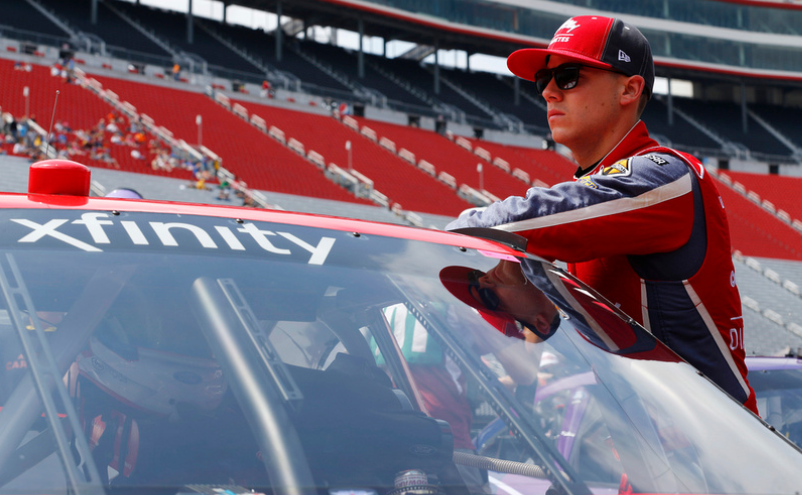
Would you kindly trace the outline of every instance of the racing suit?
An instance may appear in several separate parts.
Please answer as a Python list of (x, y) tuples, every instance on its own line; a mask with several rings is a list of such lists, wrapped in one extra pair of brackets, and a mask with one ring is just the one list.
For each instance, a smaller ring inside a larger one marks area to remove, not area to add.
[(732, 263), (729, 230), (723, 203), (712, 179), (698, 160), (687, 154), (663, 147), (649, 137), (645, 124), (640, 120), (608, 155), (586, 173), (578, 172), (573, 182), (560, 183), (550, 188), (530, 187), (525, 197), (511, 197), (491, 205), (482, 211), (472, 210), (447, 225), (448, 230), (469, 227), (490, 227), (519, 234), (528, 239), (527, 250), (547, 259), (559, 259), (568, 263), (568, 270), (603, 295), (740, 402), (757, 414), (755, 394), (747, 382), (741, 304)]

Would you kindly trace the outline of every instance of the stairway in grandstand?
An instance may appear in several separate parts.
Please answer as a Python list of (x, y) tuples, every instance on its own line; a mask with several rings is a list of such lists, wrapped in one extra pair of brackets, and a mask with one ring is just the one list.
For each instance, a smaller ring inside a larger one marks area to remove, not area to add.
[(522, 195), (529, 185), (500, 170), (489, 166), (483, 166), (483, 176), (480, 183), (480, 176), (477, 170), (477, 164), (482, 161), (472, 152), (457, 145), (442, 135), (425, 129), (357, 118), (360, 125), (367, 125), (376, 132), (379, 137), (386, 137), (393, 141), (397, 149), (406, 149), (414, 155), (416, 161), (424, 160), (434, 166), (438, 176), (444, 172), (444, 179), (455, 185), (464, 184), (476, 190), (483, 189), (498, 198), (505, 198), (511, 195)]
[(718, 174), (729, 176), (732, 181), (731, 186), (737, 191), (741, 192), (753, 201), (769, 211), (775, 213), (781, 217), (786, 217), (788, 223), (794, 224), (794, 220), (797, 220), (796, 226), (802, 227), (802, 204), (799, 200), (799, 194), (802, 189), (802, 178), (775, 175), (771, 174), (761, 174), (731, 171), (727, 170)]
[[(89, 91), (77, 85), (65, 83), (63, 78), (51, 76), (50, 68), (38, 65), (31, 65), (31, 71), (15, 70), (13, 60), (0, 59), (0, 100), (3, 110), (20, 118), (26, 115), (24, 88), (28, 88), (29, 93), (27, 110), (29, 116), (47, 130), (52, 116), (57, 90), (59, 94), (55, 117), (58, 123), (67, 123), (74, 130), (88, 130), (97, 125), (99, 121), (104, 119), (115, 109)], [(132, 147), (111, 145), (109, 149), (112, 156), (123, 170), (164, 175), (168, 173), (153, 170), (148, 162), (134, 159), (130, 154)], [(100, 168), (111, 168), (110, 164), (100, 160), (92, 159), (87, 155), (79, 158), (88, 165)], [(188, 171), (176, 171), (171, 175), (189, 180), (191, 176)], [(147, 154), (147, 145), (143, 144), (137, 148), (143, 156)]]
[(750, 352), (762, 355), (779, 355), (802, 346), (802, 296), (799, 285), (802, 281), (802, 263), (764, 258), (745, 257), (739, 252), (735, 252), (734, 265), (742, 302), (745, 330), (745, 343)]
[(225, 167), (237, 177), (247, 182), (251, 188), (368, 204), (368, 202), (355, 197), (327, 180), (320, 171), (298, 155), (279, 145), (250, 125), (218, 105), (202, 93), (95, 75), (97, 80), (126, 100), (167, 128), (177, 137), (191, 143), (198, 143), (197, 114), (202, 116), (202, 145), (212, 149), (223, 158)]
[(733, 247), (748, 256), (802, 261), (802, 235), (797, 231), (774, 215), (766, 211), (719, 180), (717, 186), (727, 213)]
[[(332, 163), (343, 169), (356, 170), (359, 175), (369, 178), (374, 188), (405, 209), (413, 211), (455, 216), (471, 205), (458, 197), (452, 189), (409, 164), (365, 135), (358, 133), (332, 117), (296, 111), (239, 100), (240, 104), (252, 115), (257, 115), (266, 121), (266, 125), (279, 128), (288, 140), (293, 139), (302, 144), (306, 150), (312, 150), (321, 155), (320, 160), (327, 166)], [(351, 164), (349, 168), (349, 152), (344, 148), (347, 141), (351, 142)]]

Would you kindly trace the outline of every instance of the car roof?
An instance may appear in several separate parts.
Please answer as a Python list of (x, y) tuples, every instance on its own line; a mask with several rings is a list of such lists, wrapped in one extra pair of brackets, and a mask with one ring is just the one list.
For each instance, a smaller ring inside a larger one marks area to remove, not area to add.
[(0, 193), (0, 209), (61, 209), (173, 214), (202, 216), (268, 222), (398, 238), (453, 246), (461, 248), (482, 250), (504, 255), (520, 256), (522, 253), (503, 244), (491, 240), (436, 230), (315, 214), (219, 205), (208, 205), (167, 201), (126, 199), (48, 194)]

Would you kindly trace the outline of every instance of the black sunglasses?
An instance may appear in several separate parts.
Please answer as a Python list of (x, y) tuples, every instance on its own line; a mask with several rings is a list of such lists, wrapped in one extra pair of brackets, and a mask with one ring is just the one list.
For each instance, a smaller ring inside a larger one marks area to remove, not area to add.
[(478, 270), (474, 270), (468, 273), (469, 289), (471, 288), (475, 289), (481, 301), (488, 310), (495, 311), (500, 304), (500, 300), (497, 294), (492, 289), (480, 287), (479, 279), (482, 275), (482, 272)]
[(542, 94), (552, 79), (553, 78), (558, 88), (562, 90), (569, 90), (576, 87), (579, 79), (580, 68), (587, 68), (622, 74), (620, 71), (578, 64), (564, 64), (555, 68), (549, 69), (542, 69), (535, 74), (534, 80), (538, 94)]

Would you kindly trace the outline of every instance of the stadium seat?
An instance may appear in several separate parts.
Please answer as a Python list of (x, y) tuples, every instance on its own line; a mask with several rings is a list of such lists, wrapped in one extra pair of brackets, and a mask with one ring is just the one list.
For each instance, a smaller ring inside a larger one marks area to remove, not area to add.
[(134, 104), (140, 112), (151, 116), (157, 123), (170, 129), (176, 137), (193, 144), (198, 142), (197, 114), (202, 116), (202, 144), (224, 158), (223, 166), (253, 188), (336, 200), (371, 204), (366, 200), (358, 199), (324, 177), (323, 173), (308, 161), (272, 139), (247, 122), (236, 116), (204, 94), (108, 77), (97, 77), (105, 87), (113, 89), (120, 97)]
[(334, 163), (343, 168), (348, 169), (348, 153), (345, 148), (346, 141), (352, 141), (352, 167), (372, 180), (376, 189), (408, 210), (444, 215), (457, 216), (462, 210), (473, 206), (457, 197), (455, 191), (408, 163), (370, 139), (350, 129), (332, 117), (290, 110), (243, 101), (238, 102), (254, 113), (266, 120), (268, 126), (275, 125), (285, 132), (287, 139), (293, 137), (305, 144), (307, 150), (313, 150), (321, 154), (327, 163)]
[(438, 172), (445, 172), (453, 176), (458, 184), (465, 184), (477, 190), (485, 189), (502, 200), (511, 195), (523, 195), (528, 188), (527, 184), (492, 166), (484, 166), (481, 186), (477, 166), (482, 160), (472, 153), (458, 146), (445, 137), (434, 132), (418, 128), (358, 118), (360, 125), (369, 125), (381, 136), (387, 137), (396, 143), (397, 149), (405, 148), (413, 153), (418, 161), (422, 159), (433, 164)]

